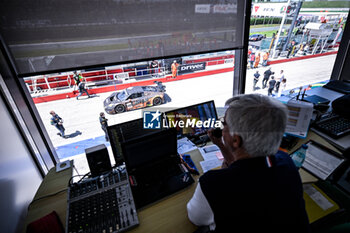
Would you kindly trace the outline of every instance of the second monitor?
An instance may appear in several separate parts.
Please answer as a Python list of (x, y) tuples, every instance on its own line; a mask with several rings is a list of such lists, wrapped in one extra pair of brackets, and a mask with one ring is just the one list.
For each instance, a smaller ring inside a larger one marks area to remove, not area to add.
[(214, 101), (205, 102), (189, 106), (168, 111), (164, 113), (168, 127), (172, 128), (176, 128), (178, 138), (187, 137), (195, 143), (203, 142), (206, 135), (208, 129), (212, 128), (216, 128), (220, 127), (220, 122), (218, 119), (217, 112), (215, 106)]

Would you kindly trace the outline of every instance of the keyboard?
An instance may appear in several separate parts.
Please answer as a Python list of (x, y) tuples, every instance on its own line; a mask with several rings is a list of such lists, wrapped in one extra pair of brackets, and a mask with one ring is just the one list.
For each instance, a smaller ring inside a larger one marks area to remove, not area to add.
[(350, 119), (339, 116), (339, 115), (332, 114), (328, 116), (315, 123), (314, 127), (320, 131), (325, 133), (330, 136), (334, 138), (338, 138), (343, 136), (350, 132)]

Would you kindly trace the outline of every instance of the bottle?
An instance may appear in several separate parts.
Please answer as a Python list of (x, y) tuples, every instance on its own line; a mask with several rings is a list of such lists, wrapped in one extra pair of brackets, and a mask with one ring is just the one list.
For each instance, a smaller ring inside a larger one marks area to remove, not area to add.
[(304, 144), (302, 144), (302, 145), (297, 151), (292, 154), (292, 159), (296, 167), (299, 168), (301, 167), (305, 159), (306, 153), (306, 151), (308, 147), (308, 145)]

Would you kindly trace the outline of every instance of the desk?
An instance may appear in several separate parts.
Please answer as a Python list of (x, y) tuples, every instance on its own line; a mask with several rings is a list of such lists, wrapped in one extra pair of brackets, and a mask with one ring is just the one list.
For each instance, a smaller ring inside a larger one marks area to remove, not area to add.
[[(340, 97), (344, 95), (344, 94), (325, 88), (321, 87), (317, 87), (307, 91), (306, 94), (307, 96), (316, 95), (327, 99), (331, 101), (331, 102)], [(327, 138), (328, 141), (333, 145), (343, 151), (350, 147), (350, 134), (337, 139), (335, 139), (331, 137), (326, 134), (319, 131), (320, 130), (314, 129), (310, 129), (315, 132), (322, 137)], [(289, 101), (291, 97), (287, 96), (283, 96), (278, 98), (280, 101), (285, 102)], [(330, 102), (330, 108), (328, 111), (332, 110), (331, 109), (331, 104)]]
[[(140, 225), (128, 232), (136, 233), (139, 232), (153, 232), (157, 233), (162, 232), (170, 233), (174, 232), (191, 233), (198, 229), (188, 219), (186, 205), (191, 198), (197, 185), (199, 176), (194, 176), (195, 183), (185, 189), (178, 192), (144, 208), (138, 211)], [(57, 212), (63, 225), (65, 225), (66, 219), (67, 197), (67, 190), (54, 196), (45, 198), (37, 201), (30, 205), (28, 215), (26, 220), (26, 224), (48, 214), (54, 210)], [(46, 195), (51, 194), (66, 188), (69, 180), (72, 175), (72, 168), (58, 173), (56, 173), (54, 168), (49, 171), (49, 172), (43, 181), (34, 199), (42, 197)], [(315, 133), (309, 132), (307, 139), (300, 140), (293, 150), (302, 144), (311, 139), (323, 144), (336, 151), (336, 149)], [(196, 166), (201, 174), (203, 173), (202, 169), (199, 163), (203, 159), (198, 150), (194, 150), (189, 153)]]
[[(28, 224), (50, 213), (54, 210), (56, 211), (62, 223), (65, 224), (66, 220), (67, 196), (67, 189), (68, 183), (72, 175), (72, 165), (71, 167), (56, 174), (56, 167), (52, 168), (45, 177), (40, 186), (33, 199), (34, 201), (29, 205), (28, 212), (25, 222), (24, 233)], [(48, 195), (58, 193), (59, 194), (49, 197), (45, 197)]]
[[(194, 176), (195, 183), (185, 189), (178, 192), (142, 209), (138, 211), (138, 213), (140, 224), (139, 226), (129, 231), (134, 233), (139, 232), (152, 232), (156, 233), (163, 232), (169, 233), (176, 232), (191, 233), (196, 230), (196, 226), (191, 223), (188, 219), (186, 205), (191, 198), (193, 194), (198, 181), (199, 176)], [(27, 225), (27, 224), (44, 216), (55, 210), (64, 226), (66, 222), (67, 194), (67, 190), (56, 195), (39, 200), (34, 202), (30, 205), (27, 217), (25, 223), (25, 230)], [(72, 175), (72, 169), (65, 170), (56, 174), (55, 168), (52, 168), (44, 179), (37, 192), (33, 200), (66, 189), (70, 178)], [(202, 158), (198, 150), (194, 150), (190, 154), (199, 171), (202, 173), (202, 170), (199, 164)]]

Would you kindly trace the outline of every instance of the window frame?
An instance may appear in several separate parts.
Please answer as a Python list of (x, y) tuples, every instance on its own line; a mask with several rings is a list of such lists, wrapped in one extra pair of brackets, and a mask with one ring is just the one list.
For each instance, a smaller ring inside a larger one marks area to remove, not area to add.
[[(1, 49), (0, 58), (0, 71), (7, 93), (0, 87), (2, 96), (4, 99), (11, 114), (15, 120), (17, 126), (32, 156), (42, 175), (45, 175), (51, 167), (55, 166), (59, 160), (54, 147), (51, 141), (33, 101), (26, 87), (23, 79), (24, 75), (20, 75), (16, 70), (16, 66), (13, 58), (0, 34), (0, 45)], [(248, 50), (251, 7), (251, 1), (246, 1), (245, 7), (246, 17), (244, 22), (242, 35), (243, 47), (231, 49), (235, 51), (234, 70), (233, 77), (233, 86), (232, 95), (244, 94), (246, 80), (247, 56)], [(350, 21), (348, 16), (342, 40), (340, 46), (330, 79), (341, 79), (345, 74), (343, 71), (345, 62), (348, 58), (350, 41), (348, 42), (350, 37), (349, 32), (349, 25)], [(95, 64), (97, 65), (86, 67), (75, 67), (78, 69), (95, 68), (102, 64)], [(149, 60), (158, 59), (166, 59), (170, 57), (150, 57)], [(342, 48), (347, 48), (346, 51), (342, 51)], [(226, 51), (226, 49), (217, 51), (215, 52)], [(10, 102), (9, 98), (13, 99)]]

